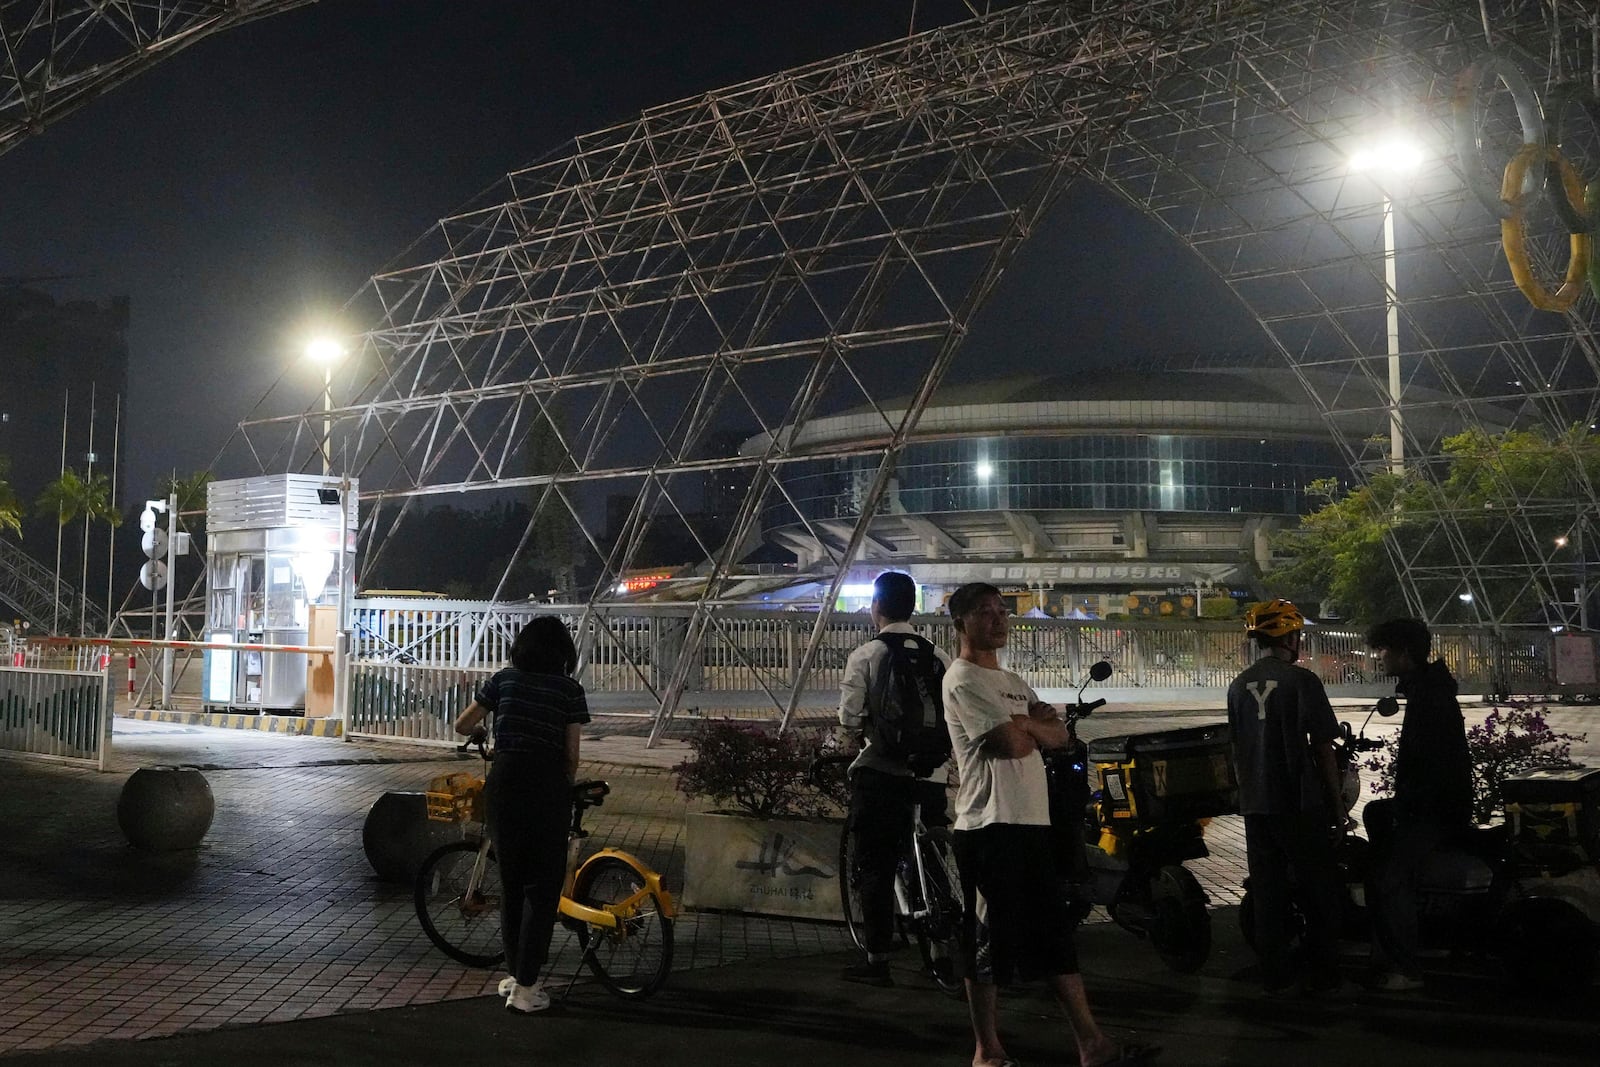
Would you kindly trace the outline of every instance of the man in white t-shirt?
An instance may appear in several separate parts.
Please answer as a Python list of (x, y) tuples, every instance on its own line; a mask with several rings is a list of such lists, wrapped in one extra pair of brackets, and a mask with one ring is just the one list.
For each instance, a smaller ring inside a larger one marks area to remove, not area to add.
[(973, 1067), (1002, 1067), (1011, 1063), (997, 1031), (997, 985), (1045, 977), (1073, 1028), (1080, 1063), (1086, 1067), (1144, 1062), (1158, 1052), (1157, 1048), (1116, 1044), (1100, 1029), (1087, 1002), (1072, 936), (1073, 924), (1060, 895), (1051, 891), (1055, 880), (1046, 773), (1039, 749), (1068, 745), (1071, 734), (1053, 707), (1043, 702), (1022, 678), (1000, 667), (997, 652), (1007, 644), (1008, 612), (998, 589), (986, 583), (970, 583), (957, 589), (948, 602), (960, 643), (960, 653), (944, 676), (944, 706), (960, 780), (955, 799), (954, 847), (965, 897), (962, 964), (976, 1046)]

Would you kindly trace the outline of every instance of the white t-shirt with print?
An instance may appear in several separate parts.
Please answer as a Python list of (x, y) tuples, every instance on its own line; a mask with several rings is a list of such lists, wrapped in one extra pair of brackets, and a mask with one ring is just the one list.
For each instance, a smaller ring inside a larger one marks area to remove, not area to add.
[(1036, 751), (1018, 759), (999, 758), (982, 750), (981, 738), (1016, 715), (1027, 715), (1030, 703), (1039, 699), (1034, 690), (1017, 675), (1007, 670), (983, 667), (962, 658), (954, 661), (944, 676), (943, 694), (947, 724), (951, 735), (960, 782), (955, 797), (955, 830), (975, 829), (993, 824), (1046, 825), (1050, 823), (1047, 779), (1043, 759)]

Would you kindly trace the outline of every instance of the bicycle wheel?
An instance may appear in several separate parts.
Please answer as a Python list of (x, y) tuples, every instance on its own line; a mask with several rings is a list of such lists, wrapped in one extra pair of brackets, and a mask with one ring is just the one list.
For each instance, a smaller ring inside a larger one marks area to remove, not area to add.
[(840, 839), (840, 854), (837, 871), (839, 883), (841, 910), (850, 938), (858, 950), (866, 951), (866, 946), (860, 890), (857, 836), (853, 831), (852, 820), (847, 819), (842, 829)]
[(617, 856), (602, 856), (589, 862), (579, 871), (570, 896), (577, 903), (597, 909), (637, 898), (634, 909), (614, 930), (588, 925), (580, 937), (591, 970), (605, 987), (619, 996), (644, 998), (657, 990), (666, 980), (671, 968), (673, 945), (671, 920), (666, 915), (661, 898), (652, 890), (638, 870)]
[[(956, 999), (964, 999), (965, 987), (955, 968), (955, 957), (960, 948), (963, 902), (958, 871), (949, 848), (932, 838), (927, 838), (924, 856), (927, 885), (926, 915), (914, 924), (914, 934), (927, 972), (942, 992)], [(913, 899), (919, 895), (914, 883), (915, 867), (907, 871), (909, 894)]]
[(424, 860), (415, 882), (414, 897), (419, 921), (430, 940), (449, 956), (471, 966), (493, 967), (505, 958), (500, 905), (501, 885), (498, 867), (493, 851), (487, 851), (479, 885), (470, 885), (480, 846), (468, 840), (442, 845)]

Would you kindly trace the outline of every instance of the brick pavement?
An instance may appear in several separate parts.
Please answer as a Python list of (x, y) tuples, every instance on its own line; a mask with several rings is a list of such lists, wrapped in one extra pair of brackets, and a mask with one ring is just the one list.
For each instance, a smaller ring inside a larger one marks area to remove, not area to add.
[[(102, 1038), (136, 1038), (476, 997), (491, 991), (499, 974), (463, 967), (434, 950), (416, 923), (408, 888), (376, 881), (361, 850), (360, 831), (368, 807), (384, 790), (417, 788), (455, 761), (447, 749), (254, 733), (243, 739), (210, 728), (118, 720), (113, 772), (107, 774), (9, 759), (0, 764), (0, 807), (11, 819), (0, 859), (0, 1053), (84, 1044)], [(622, 730), (587, 745), (585, 773), (607, 777), (614, 792), (591, 818), (592, 845), (610, 844), (637, 852), (665, 874), (669, 889), (681, 890), (684, 799), (663, 770), (680, 756), (673, 743), (650, 751)], [(217, 802), (216, 819), (203, 847), (189, 854), (148, 855), (127, 847), (113, 819), (116, 797), (126, 776), (138, 765), (178, 762), (203, 765)], [(842, 951), (845, 934), (834, 925), (691, 913), (678, 925), (675, 967), (683, 969)], [(1209, 827), (1212, 857), (1193, 866), (1216, 905), (1236, 901), (1244, 864), (1240, 820), (1223, 818)], [(1215, 710), (1181, 708), (1101, 713), (1084, 725), (1087, 737), (1216, 721)], [(1600, 714), (1591, 708), (1554, 709), (1557, 728), (1590, 731), (1578, 754), (1600, 764)], [(576, 949), (558, 928), (555, 973), (571, 973)], [(1375, 720), (1372, 735), (1395, 727)]]
[[(408, 887), (377, 882), (361, 849), (361, 828), (370, 804), (386, 790), (419, 790), (435, 773), (468, 766), (447, 750), (260, 734), (228, 736), (211, 728), (118, 720), (113, 773), (10, 760), (0, 764), (0, 809), (11, 813), (13, 830), (0, 849), (0, 1053), (80, 1044), (103, 1038), (141, 1038), (221, 1026), (280, 1021), (478, 996), (491, 991), (500, 974), (464, 967), (435, 950), (418, 927)], [(588, 821), (592, 844), (628, 848), (660, 870), (675, 891), (683, 884), (681, 834), (686, 803), (661, 768), (586, 761), (583, 773), (607, 778), (614, 791)], [(206, 841), (193, 853), (148, 855), (127, 847), (114, 819), (116, 798), (126, 777), (139, 765), (181, 762), (204, 767), (217, 807)], [(843, 949), (845, 935), (839, 927), (734, 916), (686, 915), (676, 931), (675, 967), (690, 968)], [(577, 959), (575, 942), (558, 927), (554, 974), (571, 974)], [(665, 753), (654, 749), (638, 762), (661, 763)]]

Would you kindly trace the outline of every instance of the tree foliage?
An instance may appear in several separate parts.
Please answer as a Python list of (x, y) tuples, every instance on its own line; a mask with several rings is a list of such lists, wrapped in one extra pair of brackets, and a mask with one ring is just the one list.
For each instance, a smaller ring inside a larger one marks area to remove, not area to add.
[(111, 503), (109, 478), (103, 473), (80, 475), (75, 469), (67, 469), (56, 479), (45, 486), (36, 502), (36, 510), (42, 516), (55, 518), (59, 525), (65, 526), (80, 518), (90, 522), (102, 521), (114, 527), (122, 523), (122, 513)]
[(192, 531), (203, 528), (207, 501), (207, 488), (216, 476), (209, 470), (200, 470), (181, 478), (175, 473), (162, 477), (157, 484), (157, 492), (162, 499), (167, 499), (176, 494), (177, 506), (180, 515), (189, 516), (183, 519), (184, 525)]
[(0, 454), (0, 532), (10, 531), (20, 537), (22, 530), (23, 506), (9, 482), (10, 468), (10, 458)]
[[(1296, 528), (1279, 534), (1273, 546), (1280, 561), (1265, 577), (1271, 591), (1349, 618), (1372, 620), (1417, 613), (1434, 622), (1475, 622), (1484, 617), (1505, 621), (1548, 621), (1550, 604), (1572, 595), (1561, 576), (1576, 566), (1576, 547), (1566, 548), (1569, 534), (1581, 539), (1583, 503), (1594, 499), (1600, 480), (1600, 438), (1576, 428), (1555, 438), (1521, 429), (1494, 434), (1473, 430), (1445, 439), (1441, 458), (1430, 468), (1413, 467), (1402, 475), (1382, 471), (1354, 489), (1327, 478), (1307, 487), (1308, 493), (1324, 502)], [(1408, 602), (1407, 586), (1417, 591), (1423, 603)], [(1600, 547), (1600, 538), (1591, 533), (1589, 548)], [(1405, 583), (1395, 560), (1403, 561)], [(1468, 593), (1479, 603), (1459, 599)]]
[[(1574, 735), (1553, 730), (1543, 716), (1544, 709), (1522, 701), (1508, 701), (1504, 707), (1495, 706), (1481, 723), (1466, 730), (1473, 785), (1473, 820), (1482, 825), (1504, 809), (1503, 784), (1507, 777), (1536, 768), (1568, 766), (1572, 744), (1585, 742), (1587, 734)], [(1382, 797), (1393, 793), (1393, 774), (1398, 751), (1398, 733), (1385, 739), (1385, 747), (1368, 759), (1363, 766), (1377, 776), (1372, 783), (1374, 793)]]
[(790, 730), (779, 733), (754, 724), (723, 720), (706, 720), (699, 724), (690, 738), (691, 757), (672, 768), (680, 791), (691, 797), (703, 797), (717, 804), (731, 804), (744, 813), (757, 818), (804, 815), (815, 816), (838, 814), (839, 804), (828, 790), (810, 782), (806, 771), (812, 754), (824, 741), (815, 731)]

